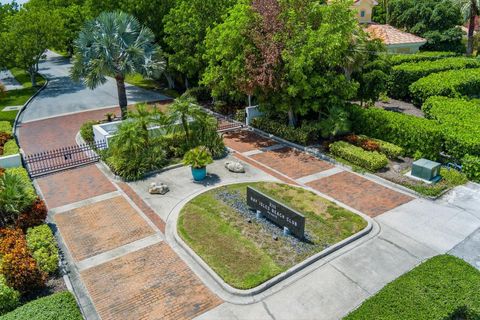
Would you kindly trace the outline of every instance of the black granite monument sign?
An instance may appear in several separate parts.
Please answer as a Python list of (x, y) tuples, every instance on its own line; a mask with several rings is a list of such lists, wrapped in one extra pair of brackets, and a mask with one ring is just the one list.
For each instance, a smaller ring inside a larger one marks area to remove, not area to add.
[(290, 232), (299, 238), (304, 239), (305, 217), (296, 211), (253, 188), (247, 186), (247, 205), (253, 209), (260, 211), (263, 216), (277, 225), (283, 227), (287, 227)]

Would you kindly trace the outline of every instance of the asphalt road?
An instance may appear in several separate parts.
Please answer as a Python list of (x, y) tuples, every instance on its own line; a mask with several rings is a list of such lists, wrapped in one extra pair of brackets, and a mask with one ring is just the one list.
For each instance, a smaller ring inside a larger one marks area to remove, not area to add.
[[(24, 123), (27, 122), (81, 111), (92, 110), (104, 107), (118, 105), (118, 101), (116, 84), (114, 79), (109, 78), (107, 82), (94, 90), (87, 89), (82, 83), (77, 83), (71, 80), (70, 75), (70, 69), (72, 65), (68, 59), (49, 51), (47, 54), (47, 59), (40, 64), (39, 72), (49, 79), (49, 84), (31, 103), (28, 107), (22, 114), (19, 121)], [(169, 98), (158, 93), (150, 91), (131, 85), (127, 85), (127, 96), (129, 104), (142, 102), (164, 100)]]

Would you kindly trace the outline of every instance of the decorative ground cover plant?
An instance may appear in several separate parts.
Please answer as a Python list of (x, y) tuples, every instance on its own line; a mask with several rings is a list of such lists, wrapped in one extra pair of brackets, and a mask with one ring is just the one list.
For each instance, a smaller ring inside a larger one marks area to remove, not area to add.
[[(211, 190), (198, 196), (189, 202), (181, 211), (178, 222), (178, 232), (182, 239), (226, 282), (235, 288), (244, 289), (253, 288), (319, 252), (343, 240), (365, 228), (367, 224), (363, 218), (305, 189), (272, 182), (258, 182), (230, 185)], [(305, 241), (290, 235), (285, 236), (281, 228), (263, 218), (257, 218), (255, 213), (247, 207), (246, 194), (247, 185), (253, 188), (297, 211), (305, 217)]]
[(396, 319), (409, 320), (421, 319), (426, 320), (435, 320), (439, 319), (452, 320), (457, 319), (472, 320), (480, 318), (480, 271), (459, 258), (447, 255), (440, 255), (429, 260), (388, 284), (375, 295), (367, 300), (357, 309), (343, 319), (350, 320), (365, 319), (374, 320), (392, 320)]

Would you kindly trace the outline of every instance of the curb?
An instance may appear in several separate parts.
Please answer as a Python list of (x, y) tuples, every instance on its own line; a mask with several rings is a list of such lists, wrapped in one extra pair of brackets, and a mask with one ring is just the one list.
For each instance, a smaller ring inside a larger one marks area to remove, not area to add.
[(206, 189), (196, 193), (185, 199), (175, 210), (175, 214), (176, 218), (172, 226), (174, 239), (177, 244), (224, 290), (229, 294), (239, 297), (253, 297), (267, 290), (301, 271), (316, 262), (351, 244), (370, 233), (373, 228), (373, 220), (367, 216), (361, 215), (362, 218), (367, 222), (367, 226), (362, 230), (351, 236), (320, 252), (308, 258), (280, 274), (270, 279), (254, 288), (244, 290), (235, 288), (226, 283), (201, 257), (182, 240), (177, 231), (177, 227), (178, 215), (183, 207), (190, 201), (196, 197), (204, 193), (224, 186), (239, 183), (235, 182), (221, 185)]

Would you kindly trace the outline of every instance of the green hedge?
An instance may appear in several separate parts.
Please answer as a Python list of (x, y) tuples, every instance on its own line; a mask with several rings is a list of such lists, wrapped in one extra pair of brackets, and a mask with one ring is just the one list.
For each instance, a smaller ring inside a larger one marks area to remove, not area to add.
[(463, 164), (462, 170), (470, 180), (477, 182), (480, 182), (480, 157), (476, 156), (466, 155), (462, 160), (462, 166)]
[(318, 134), (315, 128), (311, 130), (308, 128), (294, 128), (287, 125), (282, 124), (264, 117), (255, 118), (252, 122), (252, 126), (265, 132), (269, 133), (286, 140), (303, 145), (306, 145), (315, 140), (315, 136)]
[(449, 70), (454, 70), (470, 68), (480, 68), (480, 61), (476, 59), (461, 57), (454, 57), (432, 61), (411, 62), (398, 65), (392, 68), (391, 85), (389, 89), (389, 94), (392, 98), (405, 100), (410, 98), (409, 86), (418, 80), (433, 73), (436, 73)]
[(32, 200), (30, 201), (33, 202), (37, 197), (37, 195), (34, 187), (30, 179), (27, 170), (22, 167), (17, 167), (13, 168), (7, 168), (6, 171), (8, 173), (19, 176), (29, 187), (27, 191), (27, 197)]
[(364, 109), (353, 105), (350, 109), (353, 131), (358, 134), (364, 134), (370, 137), (383, 140), (394, 144), (403, 148), (408, 156), (412, 156), (418, 151), (425, 157), (434, 160), (438, 159), (440, 151), (442, 151), (443, 137), (441, 130), (435, 122), (425, 119), (375, 108)]
[(12, 288), (11, 288), (6, 284), (5, 279), (3, 275), (0, 275), (0, 315), (2, 315), (14, 309), (20, 305), (20, 293)]
[(427, 118), (434, 120), (439, 124), (443, 132), (445, 143), (445, 151), (449, 154), (460, 160), (466, 154), (468, 154), (480, 156), (480, 103), (458, 98), (436, 97), (431, 97), (423, 104), (422, 108)]
[(397, 65), (405, 63), (413, 62), (428, 61), (432, 61), (449, 57), (457, 56), (457, 54), (453, 52), (432, 52), (434, 51), (429, 52), (421, 52), (414, 54), (395, 54), (389, 56), (391, 65)]
[(355, 146), (343, 141), (339, 141), (330, 145), (330, 152), (335, 155), (354, 164), (371, 171), (376, 171), (384, 167), (388, 164), (388, 160), (385, 155), (375, 151), (371, 152), (364, 150), (360, 147)]
[(94, 141), (94, 137), (93, 126), (99, 124), (100, 122), (101, 121), (91, 120), (82, 124), (80, 131), (81, 136), (86, 143), (93, 143)]
[(26, 237), (28, 247), (32, 253), (33, 257), (36, 261), (40, 270), (50, 274), (54, 273), (58, 268), (59, 258), (59, 254), (58, 249), (55, 238), (49, 226), (45, 224), (39, 226), (28, 229)]
[(0, 132), (5, 132), (11, 134), (12, 132), (12, 126), (10, 122), (8, 121), (0, 121)]
[(13, 155), (19, 153), (19, 148), (14, 139), (10, 139), (12, 140), (9, 140), (5, 143), (3, 151), (3, 156)]
[(58, 293), (32, 301), (1, 317), (0, 320), (17, 320), (24, 319), (47, 320), (84, 320), (79, 310), (74, 297), (70, 292), (66, 291), (64, 292)]
[(432, 258), (388, 284), (376, 294), (367, 300), (357, 309), (343, 319), (350, 320), (418, 320), (461, 319), (470, 320), (479, 319), (480, 313), (480, 272), (463, 260), (449, 255), (442, 255)]
[(413, 83), (409, 88), (411, 96), (415, 105), (420, 106), (431, 96), (437, 96), (456, 97), (477, 95), (480, 91), (480, 69), (475, 69), (453, 70), (431, 74)]

